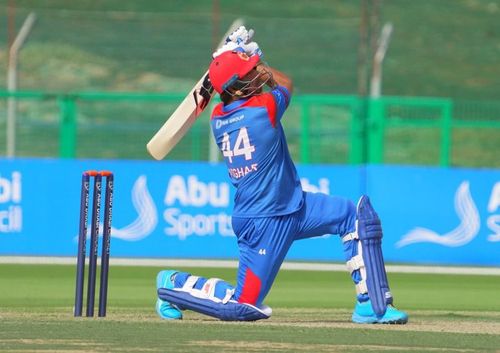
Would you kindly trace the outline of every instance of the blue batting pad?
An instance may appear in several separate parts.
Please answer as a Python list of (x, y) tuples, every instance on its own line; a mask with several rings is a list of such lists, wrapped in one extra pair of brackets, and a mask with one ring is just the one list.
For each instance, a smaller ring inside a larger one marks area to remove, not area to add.
[(271, 308), (264, 306), (259, 308), (249, 304), (239, 303), (233, 300), (229, 300), (227, 303), (217, 302), (207, 299), (198, 298), (193, 296), (189, 293), (173, 289), (161, 288), (158, 291), (158, 297), (163, 300), (184, 308), (191, 310), (226, 321), (252, 321), (269, 318), (272, 312)]
[(367, 196), (362, 196), (358, 203), (357, 211), (358, 223), (358, 235), (362, 248), (362, 256), (366, 270), (366, 282), (373, 309), (377, 316), (383, 316), (387, 308), (387, 304), (392, 304), (392, 296), (389, 288), (381, 246), (383, 234), (380, 220), (377, 214), (373, 208)]

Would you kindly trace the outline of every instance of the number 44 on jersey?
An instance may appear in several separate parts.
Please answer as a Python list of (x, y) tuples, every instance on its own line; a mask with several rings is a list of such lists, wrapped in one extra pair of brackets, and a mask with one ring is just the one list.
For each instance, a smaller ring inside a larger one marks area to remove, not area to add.
[(231, 144), (228, 133), (224, 133), (222, 143), (221, 150), (224, 157), (227, 157), (230, 163), (233, 163), (233, 157), (244, 156), (246, 160), (252, 160), (252, 152), (255, 152), (255, 147), (250, 144), (250, 140), (248, 134), (247, 127), (242, 127), (239, 131), (234, 146), (231, 146)]

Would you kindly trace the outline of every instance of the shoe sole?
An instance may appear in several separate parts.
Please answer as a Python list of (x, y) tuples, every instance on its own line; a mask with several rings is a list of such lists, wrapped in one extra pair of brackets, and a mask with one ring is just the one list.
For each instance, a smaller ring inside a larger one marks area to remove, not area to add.
[(401, 324), (399, 325), (406, 324), (408, 322), (408, 318), (399, 318), (401, 319), (389, 320), (383, 321), (379, 321), (376, 323), (385, 324)]
[(371, 317), (365, 317), (357, 315), (353, 315), (351, 320), (355, 323), (360, 324), (405, 324), (408, 322), (408, 318), (403, 318), (388, 320), (382, 320)]

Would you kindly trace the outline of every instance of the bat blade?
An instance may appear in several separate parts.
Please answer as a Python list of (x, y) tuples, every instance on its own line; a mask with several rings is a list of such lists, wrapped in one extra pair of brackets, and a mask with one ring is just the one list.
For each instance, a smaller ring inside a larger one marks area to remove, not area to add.
[[(148, 152), (157, 160), (163, 159), (175, 146), (191, 127), (207, 106), (214, 94), (214, 89), (209, 80), (208, 70), (198, 82), (174, 112), (155, 135), (151, 139), (147, 145)], [(231, 25), (218, 46), (219, 47), (225, 43), (225, 39), (235, 30), (244, 24), (242, 19), (238, 17)]]
[(188, 131), (207, 106), (214, 94), (214, 90), (208, 78), (208, 70), (197, 83), (156, 134), (151, 139), (147, 145), (147, 149), (151, 156), (157, 160), (163, 159), (169, 153)]

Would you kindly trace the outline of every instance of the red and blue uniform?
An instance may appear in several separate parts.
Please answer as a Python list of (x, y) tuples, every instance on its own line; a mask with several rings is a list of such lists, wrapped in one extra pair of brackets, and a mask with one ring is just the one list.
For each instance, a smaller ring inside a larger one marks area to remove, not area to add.
[(286, 255), (294, 240), (327, 234), (346, 234), (354, 230), (355, 222), (355, 206), (349, 200), (320, 194), (305, 193), (302, 189), (297, 171), (291, 159), (281, 121), (283, 115), (290, 101), (290, 94), (285, 87), (279, 86), (269, 92), (235, 101), (227, 105), (220, 104), (216, 106), (212, 114), (211, 125), (215, 139), (224, 157), (230, 178), (236, 189), (232, 219), (232, 226), (238, 240), (240, 256), (237, 284), (234, 296), (237, 301), (256, 305), (260, 305), (267, 294)]
[(298, 175), (289, 153), (284, 132), (280, 121), (289, 103), (290, 95), (286, 87), (278, 87), (271, 92), (232, 102), (226, 106), (221, 103), (216, 106), (212, 114), (211, 125), (216, 142), (223, 154), (228, 170), (230, 179), (237, 190), (235, 195), (233, 217), (265, 217), (285, 215), (296, 211), (302, 206), (302, 191)]

